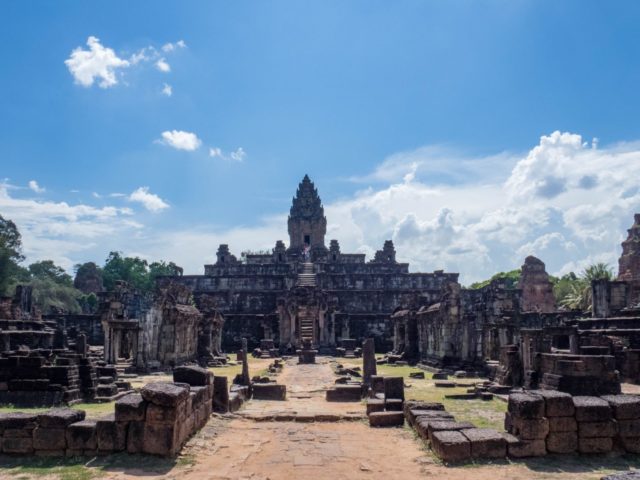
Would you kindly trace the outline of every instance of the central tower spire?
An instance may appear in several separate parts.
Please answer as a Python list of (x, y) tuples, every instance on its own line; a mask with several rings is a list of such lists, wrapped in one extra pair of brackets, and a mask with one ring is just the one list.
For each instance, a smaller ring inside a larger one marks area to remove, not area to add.
[(306, 246), (310, 248), (313, 257), (317, 258), (326, 254), (325, 238), (327, 221), (324, 215), (324, 210), (316, 188), (313, 183), (306, 174), (298, 187), (296, 195), (293, 199), (288, 220), (288, 231), (290, 239), (289, 252), (300, 254)]

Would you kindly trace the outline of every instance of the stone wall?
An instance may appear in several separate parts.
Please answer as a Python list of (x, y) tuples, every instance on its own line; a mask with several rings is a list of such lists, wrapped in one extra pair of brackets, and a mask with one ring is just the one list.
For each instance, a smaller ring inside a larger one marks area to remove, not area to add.
[(166, 456), (176, 455), (189, 437), (206, 423), (212, 410), (213, 386), (213, 375), (205, 370), (192, 367), (176, 371), (173, 379), (180, 383), (154, 383), (146, 385), (139, 394), (130, 394), (115, 402), (115, 413), (97, 420), (85, 420), (85, 411), (69, 409), (55, 409), (38, 414), (18, 413), (0, 414), (0, 443), (2, 453), (47, 456), (89, 456), (119, 452), (144, 453)]

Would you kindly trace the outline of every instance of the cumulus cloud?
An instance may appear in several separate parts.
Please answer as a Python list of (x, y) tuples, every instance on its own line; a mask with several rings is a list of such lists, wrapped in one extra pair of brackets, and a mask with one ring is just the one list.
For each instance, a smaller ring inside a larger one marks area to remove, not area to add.
[(246, 156), (246, 152), (244, 151), (242, 147), (240, 147), (234, 151), (230, 153), (230, 156), (231, 160), (238, 162), (243, 162)]
[(160, 59), (156, 61), (155, 65), (158, 70), (162, 72), (167, 73), (171, 71), (171, 69), (170, 65), (166, 62), (165, 58), (160, 58)]
[(29, 188), (36, 193), (43, 193), (47, 190), (44, 188), (39, 186), (38, 182), (34, 180), (30, 180), (28, 183)]
[(171, 97), (172, 95), (172, 86), (164, 82), (162, 90), (162, 94), (168, 97)]
[(177, 49), (182, 48), (186, 48), (186, 43), (182, 40), (180, 40), (172, 44), (171, 42), (167, 43), (162, 46), (162, 50), (165, 52), (171, 52)]
[(202, 142), (195, 133), (177, 130), (173, 130), (169, 131), (165, 131), (161, 133), (162, 138), (160, 142), (173, 148), (180, 150), (193, 151), (199, 148)]
[(128, 67), (130, 64), (128, 61), (118, 57), (113, 49), (105, 47), (101, 44), (98, 38), (90, 36), (86, 43), (89, 49), (85, 51), (82, 47), (78, 47), (72, 51), (70, 56), (65, 62), (76, 83), (88, 88), (93, 85), (95, 80), (99, 80), (98, 85), (102, 88), (108, 88), (117, 84), (118, 80), (116, 74), (117, 70)]
[(157, 195), (149, 192), (149, 187), (144, 187), (140, 187), (133, 192), (128, 197), (129, 201), (136, 202), (142, 204), (147, 210), (155, 213), (164, 210), (170, 206)]

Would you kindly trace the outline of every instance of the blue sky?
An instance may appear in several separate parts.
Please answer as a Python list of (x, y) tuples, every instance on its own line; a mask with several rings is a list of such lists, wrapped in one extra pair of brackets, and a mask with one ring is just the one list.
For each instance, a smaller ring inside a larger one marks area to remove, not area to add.
[(371, 253), (387, 238), (395, 239), (399, 257), (423, 271), (443, 268), (461, 272), (463, 281), (472, 281), (521, 264), (526, 253), (538, 254), (555, 274), (579, 268), (596, 259), (615, 263), (622, 237), (640, 203), (631, 181), (639, 170), (638, 125), (640, 70), (640, 5), (636, 2), (552, 1), (436, 2), (423, 1), (221, 2), (41, 2), (3, 2), (0, 6), (0, 50), (3, 66), (0, 82), (0, 214), (15, 220), (23, 232), (27, 259), (52, 258), (68, 268), (80, 261), (105, 259), (108, 250), (178, 261), (192, 274), (213, 258), (218, 243), (229, 243), (233, 251), (269, 248), (280, 238), (286, 240), (286, 213), (297, 184), (306, 172), (314, 179), (327, 209), (330, 237), (340, 239), (343, 250)]

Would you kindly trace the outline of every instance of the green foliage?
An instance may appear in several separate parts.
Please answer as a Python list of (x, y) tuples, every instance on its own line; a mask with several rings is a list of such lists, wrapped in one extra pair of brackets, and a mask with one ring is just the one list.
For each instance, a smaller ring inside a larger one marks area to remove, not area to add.
[(472, 283), (468, 288), (475, 289), (479, 289), (489, 285), (492, 281), (497, 280), (505, 280), (506, 286), (508, 288), (516, 288), (520, 278), (521, 273), (521, 269), (517, 269), (507, 272), (500, 272), (492, 276), (490, 279), (479, 282)]
[(613, 271), (609, 265), (604, 263), (599, 263), (588, 266), (578, 277), (573, 271), (560, 278), (553, 278), (555, 296), (559, 305), (570, 310), (576, 310), (586, 312), (592, 310), (592, 297), (591, 282), (595, 280), (604, 279), (611, 280), (613, 277)]
[(42, 261), (36, 262), (29, 265), (28, 270), (32, 278), (45, 279), (49, 279), (60, 285), (68, 286), (72, 286), (72, 281), (71, 277), (63, 268), (56, 266), (52, 260), (44, 260)]
[(22, 245), (20, 232), (14, 222), (4, 219), (0, 214), (0, 295), (6, 295), (10, 293), (10, 286), (17, 275), (23, 274), (20, 269), (19, 263), (24, 259), (21, 252)]
[(114, 288), (117, 281), (125, 281), (135, 288), (147, 293), (152, 290), (154, 286), (156, 277), (164, 275), (178, 275), (182, 274), (182, 269), (172, 262), (167, 263), (163, 261), (158, 262), (154, 262), (149, 265), (147, 261), (138, 257), (125, 257), (119, 252), (110, 252), (102, 271), (104, 284), (105, 289), (110, 290)]
[(33, 287), (33, 300), (35, 305), (44, 313), (48, 313), (52, 307), (63, 310), (69, 313), (81, 313), (81, 308), (78, 299), (81, 295), (79, 291), (69, 284), (63, 283), (57, 283), (54, 279), (45, 276), (41, 277), (34, 277), (27, 283)]

